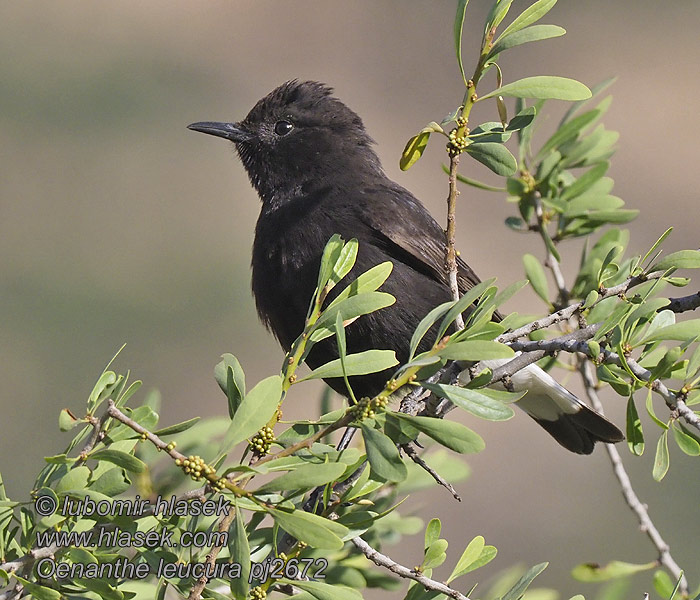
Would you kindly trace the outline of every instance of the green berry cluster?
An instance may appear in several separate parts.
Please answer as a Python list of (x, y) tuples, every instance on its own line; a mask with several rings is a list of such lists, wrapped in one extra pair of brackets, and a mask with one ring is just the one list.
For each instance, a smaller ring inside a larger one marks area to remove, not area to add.
[(272, 444), (275, 440), (274, 430), (270, 427), (266, 426), (259, 431), (250, 441), (250, 447), (256, 454), (262, 456), (268, 453)]
[(250, 591), (250, 597), (254, 600), (264, 600), (267, 596), (266, 591), (260, 586), (255, 586)]
[(203, 475), (206, 477), (215, 473), (215, 469), (210, 466), (198, 455), (192, 455), (183, 460), (178, 458), (174, 463), (178, 466), (182, 466), (185, 473), (191, 476), (193, 480), (197, 481), (201, 479)]
[(468, 144), (466, 136), (458, 136), (458, 129), (455, 128), (450, 132), (449, 137), (449, 141), (447, 144), (447, 150), (450, 157), (456, 156), (462, 153), (466, 148)]
[(367, 397), (363, 397), (352, 407), (352, 413), (355, 419), (359, 421), (376, 416), (376, 411), (386, 407), (388, 400), (385, 398), (378, 398), (373, 401), (373, 400)]

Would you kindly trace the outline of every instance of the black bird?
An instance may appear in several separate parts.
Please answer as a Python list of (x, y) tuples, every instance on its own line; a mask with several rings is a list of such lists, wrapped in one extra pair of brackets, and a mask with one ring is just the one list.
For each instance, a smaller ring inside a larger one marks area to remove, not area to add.
[[(332, 89), (318, 82), (291, 81), (282, 85), (260, 100), (240, 123), (198, 122), (188, 128), (232, 141), (263, 204), (256, 226), (252, 257), (252, 287), (259, 316), (287, 351), (303, 329), (308, 306), (316, 285), (321, 254), (328, 239), (337, 232), (345, 239), (358, 238), (359, 255), (348, 281), (387, 259), (395, 266), (381, 289), (395, 296), (396, 304), (360, 318), (346, 328), (348, 353), (361, 352), (373, 348), (394, 350), (399, 361), (408, 360), (410, 338), (419, 321), (434, 307), (451, 299), (444, 263), (445, 245), (443, 229), (411, 193), (386, 177), (360, 117), (332, 94)], [(563, 446), (575, 453), (590, 454), (596, 441), (617, 442), (624, 438), (619, 429), (599, 414), (589, 408), (534, 364), (513, 377), (514, 388), (530, 391), (517, 403)], [(350, 378), (357, 397), (376, 395), (385, 386), (389, 371)], [(306, 360), (313, 369), (338, 356), (333, 337), (316, 344)], [(459, 283), (462, 293), (481, 281), (470, 267), (459, 258)], [(338, 393), (347, 394), (343, 381), (327, 380)], [(431, 341), (427, 335), (419, 351), (426, 351)]]

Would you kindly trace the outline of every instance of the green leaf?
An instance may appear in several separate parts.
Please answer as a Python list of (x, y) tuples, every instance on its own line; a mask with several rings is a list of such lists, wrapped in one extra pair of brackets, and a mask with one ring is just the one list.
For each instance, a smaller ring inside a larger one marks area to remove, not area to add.
[(374, 291), (357, 295), (353, 295), (337, 303), (333, 302), (322, 314), (309, 336), (309, 340), (315, 343), (330, 336), (335, 334), (335, 322), (337, 313), (340, 311), (344, 319), (349, 320), (379, 310), (395, 303), (395, 298), (390, 294), (383, 292)]
[(329, 304), (329, 308), (352, 296), (369, 292), (375, 291), (384, 283), (391, 273), (393, 268), (393, 263), (388, 260), (373, 267), (361, 275), (342, 290), (334, 300)]
[[(493, 421), (502, 421), (510, 419), (515, 415), (511, 407), (489, 394), (492, 390), (471, 389), (444, 384), (430, 384), (424, 383), (423, 386), (437, 394), (438, 396), (447, 398), (457, 406), (478, 417)], [(515, 401), (525, 394), (513, 394)]]
[(470, 307), (484, 292), (493, 282), (495, 279), (482, 282), (471, 288), (454, 303), (446, 314), (440, 325), (436, 341), (440, 341), (458, 315), (462, 313)]
[(446, 447), (458, 453), (477, 453), (483, 450), (485, 446), (482, 438), (477, 434), (465, 426), (455, 422), (431, 417), (417, 416), (412, 416), (401, 413), (393, 413), (399, 418), (407, 421), (413, 426), (420, 431)]
[(126, 474), (125, 470), (120, 468), (110, 468), (89, 485), (89, 489), (100, 493), (110, 497), (114, 497), (124, 492), (129, 489), (131, 482)]
[(635, 405), (633, 396), (630, 394), (627, 405), (626, 428), (626, 434), (628, 446), (632, 453), (640, 457), (643, 453), (645, 444), (641, 422)]
[(62, 409), (59, 414), (59, 429), (64, 432), (68, 431), (83, 421), (72, 416), (72, 415), (68, 409)]
[(670, 462), (668, 447), (668, 431), (666, 428), (662, 433), (658, 441), (656, 451), (652, 475), (655, 481), (661, 481), (668, 471)]
[(232, 418), (245, 395), (245, 374), (237, 358), (231, 354), (227, 353), (222, 355), (222, 361), (217, 364), (214, 369), (215, 378), (221, 389), (226, 394), (228, 399), (229, 417)]
[(366, 449), (368, 461), (374, 474), (385, 480), (396, 482), (403, 481), (407, 475), (407, 468), (400, 456), (395, 444), (385, 435), (371, 426), (368, 422), (362, 422), (361, 427)]
[(308, 489), (326, 484), (339, 478), (345, 472), (347, 465), (340, 462), (332, 462), (317, 464), (311, 463), (305, 464), (292, 471), (286, 473), (264, 484), (255, 491), (256, 494), (265, 493), (272, 491), (286, 491), (300, 489)]
[(266, 510), (280, 527), (300, 541), (305, 542), (314, 548), (334, 550), (340, 550), (343, 546), (342, 538), (348, 534), (348, 530), (344, 525), (302, 510), (289, 511), (284, 509), (268, 507)]
[(446, 551), (448, 544), (447, 540), (443, 539), (438, 539), (430, 545), (426, 551), (422, 565), (423, 569), (430, 569), (435, 568), (443, 564), (446, 559)]
[[(643, 343), (647, 343), (662, 340), (671, 340), (682, 341), (696, 339), (700, 334), (700, 319), (693, 319), (666, 326), (656, 329), (649, 335), (643, 338)], [(659, 315), (664, 314), (659, 312)]]
[[(481, 189), (488, 191), (498, 192), (502, 192), (506, 191), (505, 188), (496, 186), (489, 185), (484, 183), (459, 174), (457, 174), (457, 179), (461, 182), (476, 188)], [(449, 173), (449, 169), (443, 164), (443, 170)]]
[(528, 253), (523, 255), (523, 262), (525, 269), (525, 273), (533, 289), (540, 298), (546, 303), (550, 305), (548, 284), (546, 275), (542, 266), (538, 259), (533, 255)]
[(591, 97), (591, 91), (583, 84), (572, 79), (554, 76), (536, 76), (521, 79), (501, 87), (480, 97), (480, 101), (498, 95), (509, 97), (516, 97), (542, 99), (579, 100)]
[(669, 236), (673, 229), (673, 227), (669, 227), (657, 240), (652, 246), (642, 259), (640, 260), (639, 264), (642, 265), (646, 263), (647, 259), (653, 255), (656, 250), (665, 239)]
[[(347, 355), (345, 358), (345, 368), (347, 376), (362, 375), (382, 371), (398, 364), (394, 350), (369, 350), (361, 353)], [(343, 371), (342, 364), (340, 358), (331, 361), (319, 367), (303, 378), (300, 381), (315, 379), (337, 377), (343, 377)]]
[(468, 145), (465, 150), (466, 153), (498, 175), (505, 176), (513, 175), (517, 169), (517, 162), (515, 158), (503, 144), (492, 142), (479, 142)]
[(695, 439), (681, 430), (675, 422), (672, 422), (672, 426), (671, 428), (676, 442), (679, 448), (686, 454), (690, 456), (700, 456), (700, 443)]
[[(317, 600), (362, 600), (362, 596), (359, 591), (343, 585), (333, 584), (329, 584), (318, 581), (309, 581), (291, 580), (283, 578), (276, 580), (281, 583), (301, 589), (308, 593)], [(296, 595), (293, 597), (301, 597)]]
[(605, 175), (609, 167), (609, 162), (602, 162), (587, 171), (572, 183), (566, 187), (561, 195), (560, 199), (564, 201), (568, 201), (582, 194), (587, 191), (599, 180)]
[(653, 584), (656, 591), (661, 598), (668, 599), (672, 597), (674, 586), (674, 584), (667, 572), (660, 569), (653, 574)]
[(686, 269), (691, 269), (700, 268), (700, 250), (683, 250), (670, 254), (651, 267), (648, 271), (665, 271), (671, 268)]
[(56, 590), (30, 582), (27, 580), (15, 574), (14, 577), (21, 583), (24, 590), (30, 594), (33, 599), (38, 600), (61, 600), (62, 594)]
[(426, 528), (425, 535), (425, 539), (424, 548), (426, 549), (430, 547), (432, 543), (438, 540), (440, 535), (441, 529), (441, 524), (440, 519), (436, 518), (431, 519)]
[(439, 319), (448, 312), (455, 303), (452, 301), (446, 302), (434, 308), (421, 320), (413, 334), (410, 343), (409, 361), (412, 360), (420, 342), (428, 331), (435, 323)]
[(115, 373), (111, 371), (104, 371), (95, 385), (87, 401), (87, 408), (88, 412), (92, 412), (97, 406), (102, 399), (104, 399), (106, 390), (117, 382), (117, 377)]
[(485, 539), (481, 536), (477, 536), (468, 544), (446, 582), (448, 584), (455, 579), (469, 571), (469, 567), (478, 560), (485, 548)]
[(549, 152), (558, 148), (563, 144), (571, 139), (575, 138), (581, 130), (597, 118), (599, 114), (597, 110), (591, 110), (573, 119), (562, 126), (546, 141), (536, 155), (535, 160), (540, 160)]
[(359, 247), (359, 243), (357, 239), (353, 238), (344, 244), (334, 265), (332, 271), (329, 281), (334, 286), (350, 272), (354, 265), (356, 260)]
[(649, 570), (657, 566), (656, 562), (652, 562), (644, 564), (636, 564), (619, 561), (611, 561), (606, 565), (602, 566), (594, 563), (588, 563), (577, 565), (572, 571), (571, 576), (578, 581), (590, 583), (604, 581), (629, 576), (633, 574)]
[(172, 435), (178, 433), (180, 433), (189, 429), (197, 423), (200, 419), (200, 417), (195, 417), (186, 421), (163, 428), (153, 432), (155, 435), (162, 436)]
[(463, 360), (468, 361), (487, 360), (513, 357), (515, 352), (509, 347), (496, 341), (486, 340), (467, 340), (451, 343), (437, 353), (439, 357), (450, 360)]
[(89, 458), (96, 460), (105, 460), (118, 466), (121, 467), (130, 472), (137, 473), (141, 473), (147, 471), (147, 466), (143, 461), (132, 455), (118, 450), (108, 449), (104, 449), (98, 450), (89, 454)]
[(230, 423), (220, 450), (220, 454), (225, 454), (237, 444), (256, 433), (272, 419), (278, 407), (282, 393), (282, 379), (280, 375), (273, 375), (261, 381), (247, 393)]
[(422, 132), (410, 138), (407, 143), (402, 153), (399, 164), (401, 170), (404, 171), (408, 170), (422, 155), (427, 145), (430, 136), (430, 132)]
[(334, 234), (326, 244), (322, 255), (317, 283), (317, 291), (321, 291), (328, 283), (336, 263), (344, 246), (343, 240), (339, 234)]
[(523, 129), (527, 127), (532, 123), (536, 116), (536, 107), (532, 106), (525, 108), (519, 112), (511, 119), (506, 128), (506, 131), (515, 131)]
[(70, 491), (79, 490), (84, 490), (87, 486), (91, 472), (89, 468), (84, 465), (82, 465), (68, 471), (58, 482), (55, 488), (55, 492), (59, 494)]
[(502, 600), (519, 600), (523, 595), (530, 584), (549, 564), (545, 562), (534, 566), (527, 571), (518, 581), (502, 598)]
[(556, 3), (557, 0), (539, 0), (533, 4), (522, 12), (502, 33), (496, 41), (497, 44), (502, 38), (519, 31), (541, 19), (545, 15), (547, 14)]
[(562, 36), (567, 32), (561, 27), (554, 25), (536, 25), (512, 33), (508, 35), (503, 35), (499, 37), (498, 42), (494, 44), (487, 57), (489, 59), (506, 50), (516, 46), (531, 42)]
[(458, 0), (457, 5), (457, 9), (454, 24), (454, 38), (456, 54), (460, 71), (465, 85), (466, 86), (467, 82), (462, 59), (462, 49), (461, 51), (462, 43), (463, 27), (465, 16), (466, 8), (468, 4), (469, 0)]
[(498, 27), (506, 16), (509, 10), (513, 0), (498, 0), (494, 2), (486, 20), (484, 29), (485, 35), (491, 30)]

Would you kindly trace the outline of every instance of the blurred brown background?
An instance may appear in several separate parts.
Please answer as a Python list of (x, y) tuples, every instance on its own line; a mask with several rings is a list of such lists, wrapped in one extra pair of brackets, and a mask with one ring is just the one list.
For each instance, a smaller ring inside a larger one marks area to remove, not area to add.
[[(256, 1), (46, 2), (4, 2), (0, 11), (0, 159), (2, 163), (0, 210), (0, 467), (12, 498), (25, 499), (43, 456), (60, 452), (68, 438), (56, 429), (59, 409), (69, 407), (78, 413), (103, 366), (123, 342), (128, 342), (116, 365), (162, 391), (164, 425), (196, 415), (226, 413), (224, 399), (213, 380), (212, 369), (222, 352), (235, 352), (246, 369), (249, 385), (278, 369), (283, 353), (258, 322), (249, 290), (249, 252), (259, 203), (231, 149), (223, 142), (185, 129), (194, 120), (240, 120), (257, 99), (288, 78), (317, 79), (335, 86), (337, 95), (362, 116), (390, 176), (416, 193), (441, 220), (446, 192), (441, 143), (436, 143), (408, 174), (398, 171), (398, 159), (406, 139), (430, 120), (438, 120), (460, 103), (463, 91), (452, 46), (453, 1)], [(622, 134), (611, 172), (628, 207), (642, 209), (642, 217), (631, 224), (631, 252), (643, 252), (670, 224), (676, 227), (667, 251), (698, 247), (696, 170), (700, 4), (691, 0), (668, 2), (562, 2), (542, 22), (564, 25), (569, 35), (508, 52), (501, 62), (507, 80), (538, 74), (568, 75), (591, 85), (614, 74), (619, 76), (605, 123)], [(651, 561), (656, 555), (624, 505), (602, 449), (588, 458), (567, 454), (523, 414), (506, 423), (469, 422), (486, 437), (487, 451), (469, 459), (474, 474), (458, 487), (465, 500), (458, 506), (444, 490), (416, 494), (409, 506), (427, 518), (441, 515), (452, 550), (444, 577), (468, 540), (480, 533), (500, 550), (490, 574), (515, 562), (552, 562), (537, 583), (593, 597), (594, 588), (571, 581), (567, 572), (580, 561)], [(642, 459), (633, 459), (621, 448), (643, 500), (696, 586), (700, 572), (697, 536), (698, 465), (672, 449), (672, 470), (661, 484), (651, 482), (652, 446)], [(507, 231), (502, 220), (513, 212), (500, 195), (463, 190), (458, 218), (459, 246), (481, 277), (497, 276), (502, 285), (523, 277), (521, 254), (542, 252), (536, 240)], [(464, 47), (465, 65), (471, 70), (485, 13), (491, 2), (474, 0), (468, 8)], [(288, 404), (287, 417), (317, 408), (317, 388), (300, 388)], [(422, 536), (388, 551), (409, 566), (420, 562)], [(510, 306), (524, 313), (542, 309), (527, 289)], [(620, 398), (609, 396), (608, 412), (621, 424), (624, 412)], [(492, 181), (485, 168), (465, 160), (468, 175)], [(572, 278), (580, 246), (572, 243), (565, 274)], [(555, 124), (565, 105), (551, 102), (548, 128)], [(649, 589), (649, 577), (634, 582), (629, 598)], [(475, 119), (494, 120), (484, 106)], [(530, 3), (515, 0), (514, 16)]]

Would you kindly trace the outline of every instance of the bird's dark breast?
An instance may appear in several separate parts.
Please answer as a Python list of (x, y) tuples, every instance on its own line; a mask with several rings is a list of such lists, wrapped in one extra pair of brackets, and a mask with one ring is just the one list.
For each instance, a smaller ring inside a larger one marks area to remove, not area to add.
[[(450, 298), (447, 287), (399, 260), (393, 259), (363, 224), (343, 210), (328, 210), (329, 197), (322, 198), (322, 203), (311, 195), (303, 202), (299, 199), (274, 211), (261, 214), (258, 221), (253, 249), (253, 292), (260, 317), (287, 351), (303, 330), (306, 314), (316, 285), (321, 256), (326, 243), (333, 234), (339, 233), (346, 241), (354, 237), (359, 241), (358, 257), (352, 271), (331, 293), (329, 301), (355, 278), (375, 265), (390, 260), (394, 265), (391, 275), (379, 290), (393, 295), (397, 301), (391, 306), (361, 317), (346, 328), (348, 354), (373, 349), (395, 350), (399, 362), (407, 362), (410, 339), (417, 324), (432, 308)], [(391, 375), (391, 370), (349, 379), (357, 397), (377, 394)], [(316, 344), (307, 359), (308, 366), (315, 368), (338, 357), (335, 338), (328, 338)], [(331, 379), (326, 382), (340, 394), (347, 394), (343, 379)], [(426, 336), (420, 351), (426, 350), (433, 340)]]

